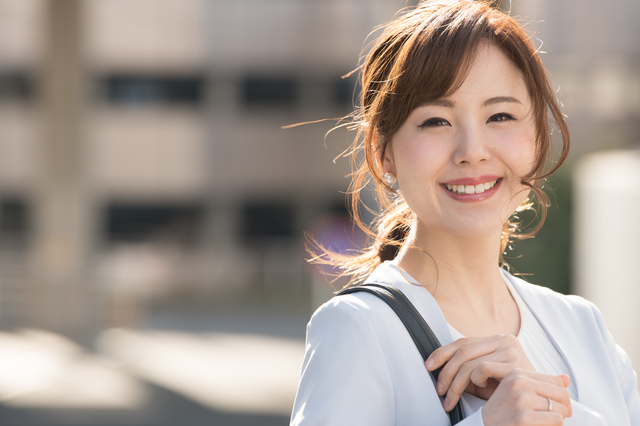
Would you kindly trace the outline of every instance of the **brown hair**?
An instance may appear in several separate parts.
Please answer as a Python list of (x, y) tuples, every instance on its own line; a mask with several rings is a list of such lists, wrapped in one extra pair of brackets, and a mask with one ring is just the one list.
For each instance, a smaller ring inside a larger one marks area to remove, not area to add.
[[(481, 42), (488, 42), (500, 49), (521, 72), (532, 102), (532, 119), (536, 129), (537, 155), (532, 169), (521, 181), (532, 190), (540, 208), (539, 222), (535, 228), (525, 233), (520, 232), (518, 224), (511, 218), (504, 225), (502, 234), (500, 260), (504, 264), (503, 254), (510, 240), (530, 237), (541, 227), (546, 216), (548, 198), (541, 188), (544, 179), (558, 169), (567, 157), (570, 140), (567, 126), (538, 54), (521, 26), (511, 17), (483, 1), (437, 1), (426, 1), (399, 16), (389, 24), (364, 59), (360, 76), (362, 89), (359, 100), (360, 105), (349, 117), (358, 129), (354, 142), (347, 153), (351, 158), (353, 171), (350, 188), (352, 220), (369, 235), (373, 243), (357, 255), (342, 255), (320, 247), (322, 254), (313, 258), (315, 262), (339, 267), (343, 275), (351, 276), (351, 284), (362, 281), (380, 263), (394, 258), (405, 241), (411, 226), (412, 212), (407, 204), (383, 179), (380, 161), (391, 138), (418, 105), (453, 94), (463, 82)], [(360, 218), (361, 190), (373, 183), (379, 206), (376, 219), (370, 228)], [(562, 142), (561, 151), (555, 160), (552, 151), (552, 126), (554, 122), (561, 134)], [(527, 200), (519, 210), (530, 208), (532, 204)]]

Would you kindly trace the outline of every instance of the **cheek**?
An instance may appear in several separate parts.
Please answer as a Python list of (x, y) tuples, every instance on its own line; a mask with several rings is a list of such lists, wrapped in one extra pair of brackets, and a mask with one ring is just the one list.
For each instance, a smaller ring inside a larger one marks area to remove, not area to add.
[(537, 155), (536, 143), (533, 135), (529, 132), (515, 132), (506, 140), (508, 148), (504, 150), (506, 156), (505, 161), (509, 166), (514, 174), (515, 175), (521, 177), (525, 176), (533, 170)]
[(417, 186), (420, 191), (430, 190), (434, 188), (434, 183), (445, 165), (450, 156), (443, 150), (439, 149), (437, 144), (428, 144), (423, 144), (404, 147), (400, 157), (397, 158), (397, 175), (401, 190), (412, 190), (409, 188)]
[(521, 183), (521, 178), (525, 176), (531, 172), (534, 166), (537, 154), (536, 143), (533, 135), (529, 132), (514, 132), (509, 141), (510, 148), (504, 152), (508, 153), (504, 160), (511, 170), (513, 174), (514, 178), (510, 186), (513, 197), (510, 203), (509, 209), (510, 209), (509, 215), (513, 213), (526, 199), (530, 192), (529, 188)]
[(415, 171), (427, 172), (439, 167), (442, 163), (450, 158), (450, 153), (447, 152), (447, 146), (451, 144), (442, 139), (444, 138), (432, 137), (428, 138), (424, 137), (415, 137), (399, 138), (395, 144), (394, 155), (396, 159), (396, 163), (399, 168), (413, 169)]

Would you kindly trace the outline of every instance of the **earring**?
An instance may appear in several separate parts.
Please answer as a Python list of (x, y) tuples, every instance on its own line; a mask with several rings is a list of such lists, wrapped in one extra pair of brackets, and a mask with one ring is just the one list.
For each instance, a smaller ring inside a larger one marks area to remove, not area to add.
[(384, 179), (386, 184), (390, 185), (394, 184), (396, 182), (396, 178), (394, 174), (390, 172), (388, 172), (384, 174)]

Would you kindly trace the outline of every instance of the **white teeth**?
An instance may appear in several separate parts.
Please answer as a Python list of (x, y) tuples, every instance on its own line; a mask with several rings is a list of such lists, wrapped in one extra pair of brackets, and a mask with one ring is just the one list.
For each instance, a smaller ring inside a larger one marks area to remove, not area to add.
[(445, 186), (450, 192), (458, 194), (472, 194), (476, 193), (477, 194), (485, 192), (485, 191), (494, 187), (498, 180), (497, 179), (493, 181), (481, 183), (474, 186), (472, 185), (456, 185), (446, 184)]

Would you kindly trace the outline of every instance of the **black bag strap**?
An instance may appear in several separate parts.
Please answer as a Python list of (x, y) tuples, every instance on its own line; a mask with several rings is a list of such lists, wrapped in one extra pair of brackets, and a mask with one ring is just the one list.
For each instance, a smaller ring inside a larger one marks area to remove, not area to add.
[[(342, 295), (362, 291), (375, 295), (384, 301), (394, 310), (405, 326), (417, 347), (424, 362), (434, 350), (441, 346), (439, 341), (429, 326), (414, 306), (402, 292), (396, 288), (388, 285), (372, 283), (349, 287), (342, 290), (336, 295)], [(461, 421), (465, 416), (460, 399), (455, 407), (448, 413), (453, 426)], [(442, 367), (431, 372), (431, 373), (436, 382)]]

